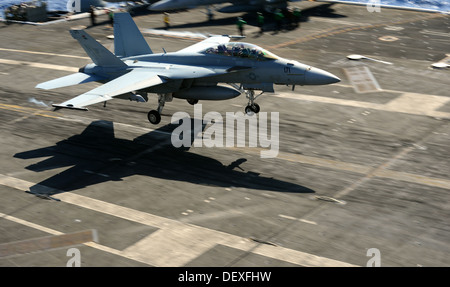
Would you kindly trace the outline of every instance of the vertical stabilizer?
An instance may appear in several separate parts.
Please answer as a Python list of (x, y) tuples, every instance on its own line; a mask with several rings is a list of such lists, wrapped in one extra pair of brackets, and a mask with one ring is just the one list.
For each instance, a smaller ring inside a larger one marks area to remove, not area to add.
[(133, 20), (129, 13), (114, 13), (114, 35), (115, 55), (119, 57), (126, 57), (135, 56), (153, 53), (146, 41)]

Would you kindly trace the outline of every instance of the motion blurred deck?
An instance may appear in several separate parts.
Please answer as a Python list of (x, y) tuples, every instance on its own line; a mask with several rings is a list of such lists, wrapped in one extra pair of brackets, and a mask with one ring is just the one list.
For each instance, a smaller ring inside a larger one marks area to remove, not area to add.
[[(146, 112), (157, 105), (157, 97), (149, 97), (148, 104), (117, 100), (93, 106), (88, 112), (65, 110), (53, 112), (50, 106), (95, 87), (95, 82), (50, 92), (35, 89), (35, 84), (71, 73), (91, 61), (68, 33), (71, 27), (85, 26), (90, 35), (112, 50), (113, 42), (108, 38), (113, 32), (106, 15), (99, 15), (97, 26), (91, 26), (88, 18), (42, 26), (0, 23), (0, 63), (0, 145), (0, 214), (0, 244), (14, 245), (19, 241), (91, 230), (97, 230), (97, 241), (79, 245), (82, 266), (365, 266), (372, 257), (366, 253), (371, 248), (379, 249), (381, 266), (449, 266), (448, 224), (450, 195), (450, 96), (448, 92), (449, 68), (433, 69), (432, 63), (447, 63), (450, 20), (448, 15), (382, 8), (380, 13), (369, 13), (364, 6), (300, 2), (302, 17), (298, 27), (285, 23), (279, 32), (270, 16), (266, 16), (265, 31), (261, 35), (254, 14), (218, 14), (209, 22), (203, 8), (170, 13), (171, 27), (166, 33), (146, 33), (146, 39), (154, 52), (175, 51), (201, 40), (191, 35), (237, 34), (236, 17), (241, 15), (248, 23), (245, 27), (246, 40), (279, 55), (328, 70), (342, 79), (342, 83), (320, 87), (295, 87), (275, 86), (275, 94), (265, 94), (258, 99), (262, 112), (279, 112), (280, 150), (277, 158), (261, 159), (259, 147), (175, 149), (171, 144), (171, 114), (183, 110), (193, 116), (193, 107), (183, 100), (175, 100), (166, 107), (161, 124), (156, 129), (147, 122)], [(64, 248), (0, 258), (0, 266), (65, 266), (70, 258)], [(216, 111), (220, 113), (243, 111), (247, 100), (242, 96), (225, 102), (202, 102), (203, 112)], [(141, 30), (165, 28), (162, 14), (151, 13), (134, 17)], [(60, 201), (42, 199), (30, 193), (52, 196)], [(349, 60), (348, 55), (361, 55), (360, 60)]]

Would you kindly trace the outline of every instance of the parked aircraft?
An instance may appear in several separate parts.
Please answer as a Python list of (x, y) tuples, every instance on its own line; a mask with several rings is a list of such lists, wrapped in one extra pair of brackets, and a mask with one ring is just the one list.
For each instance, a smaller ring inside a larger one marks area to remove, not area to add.
[[(150, 10), (155, 11), (165, 11), (194, 8), (200, 6), (204, 6), (216, 4), (228, 3), (232, 3), (232, 5), (226, 6), (219, 9), (218, 11), (224, 13), (248, 12), (253, 11), (262, 11), (264, 10), (270, 12), (274, 11), (276, 9), (286, 9), (288, 5), (286, 0), (252, 0), (248, 1), (240, 0), (232, 0), (228, 1), (218, 0), (163, 0), (153, 3), (149, 8)], [(302, 0), (290, 0), (290, 2), (297, 2)]]

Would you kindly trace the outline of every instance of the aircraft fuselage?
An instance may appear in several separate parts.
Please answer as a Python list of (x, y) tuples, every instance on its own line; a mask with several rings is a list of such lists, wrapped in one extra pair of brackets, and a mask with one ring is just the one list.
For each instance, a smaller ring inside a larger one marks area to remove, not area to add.
[[(94, 64), (90, 64), (83, 68), (83, 72), (96, 75), (107, 76), (110, 80), (118, 77), (133, 69), (148, 69), (153, 72), (158, 69), (165, 70), (170, 70), (175, 76), (180, 73), (180, 82), (174, 81), (167, 84), (163, 84), (147, 89), (146, 92), (159, 93), (168, 93), (177, 91), (183, 83), (187, 88), (194, 86), (213, 86), (219, 83), (236, 83), (257, 85), (267, 83), (272, 83), (280, 85), (321, 85), (334, 83), (340, 81), (337, 77), (325, 71), (291, 60), (281, 58), (272, 60), (260, 61), (253, 59), (245, 58), (229, 57), (221, 55), (206, 55), (198, 52), (196, 55), (175, 52), (176, 53), (164, 53), (138, 56), (121, 59), (129, 66), (120, 71), (116, 69), (109, 71), (108, 68), (95, 66)], [(189, 80), (183, 80), (185, 73), (196, 73), (194, 67), (198, 67), (198, 69), (209, 69), (217, 72), (217, 75)], [(221, 70), (233, 69), (233, 72), (229, 73), (221, 74)], [(190, 70), (186, 72), (186, 66), (189, 66)]]

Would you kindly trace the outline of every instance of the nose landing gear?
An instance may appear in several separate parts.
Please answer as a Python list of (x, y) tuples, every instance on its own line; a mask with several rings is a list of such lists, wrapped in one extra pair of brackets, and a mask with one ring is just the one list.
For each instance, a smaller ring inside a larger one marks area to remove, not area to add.
[(255, 100), (265, 92), (261, 92), (259, 95), (255, 96), (254, 90), (245, 90), (246, 97), (249, 101), (247, 106), (245, 108), (245, 112), (247, 115), (251, 115), (256, 114), (260, 112), (260, 106), (256, 103), (254, 103)]
[(190, 105), (194, 105), (198, 103), (198, 99), (187, 99), (187, 101)]
[(245, 108), (245, 113), (248, 115), (253, 115), (253, 113), (258, 114), (260, 110), (260, 106), (258, 104), (254, 103), (253, 105), (247, 105)]

